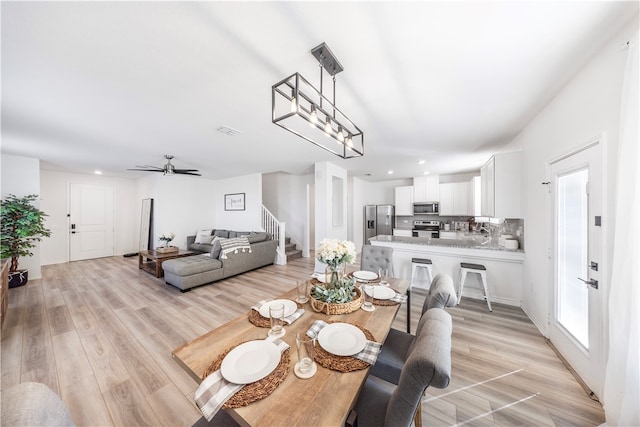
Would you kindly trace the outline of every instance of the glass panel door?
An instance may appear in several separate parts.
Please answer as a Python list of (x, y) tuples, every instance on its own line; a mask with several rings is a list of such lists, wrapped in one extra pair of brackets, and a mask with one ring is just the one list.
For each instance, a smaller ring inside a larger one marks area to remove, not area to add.
[(587, 191), (588, 169), (582, 169), (558, 176), (557, 187), (557, 274), (557, 322), (585, 348), (589, 349), (589, 295), (587, 287), (577, 277), (588, 278), (588, 196)]

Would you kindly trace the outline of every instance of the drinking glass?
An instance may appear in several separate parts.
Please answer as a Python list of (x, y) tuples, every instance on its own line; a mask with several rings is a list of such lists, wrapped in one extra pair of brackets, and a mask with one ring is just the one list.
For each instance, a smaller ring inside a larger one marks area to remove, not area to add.
[(384, 268), (379, 268), (378, 272), (380, 279), (380, 283), (378, 283), (382, 286), (389, 286), (389, 284), (386, 279), (387, 279), (388, 275), (388, 269)]
[(364, 294), (364, 300), (363, 309), (366, 311), (372, 311), (375, 309), (373, 305), (374, 285), (370, 284), (363, 284), (361, 288)]
[(316, 336), (310, 337), (304, 332), (298, 332), (296, 335), (296, 343), (298, 358), (298, 362), (296, 366), (297, 371), (303, 376), (306, 376), (312, 373), (314, 366), (315, 348)]
[(306, 280), (298, 280), (297, 283), (297, 302), (302, 303), (306, 303), (308, 299), (307, 297), (308, 281)]
[(284, 335), (285, 331), (283, 326), (284, 324), (284, 303), (274, 303), (269, 306), (270, 324), (271, 328), (268, 334), (271, 336), (280, 337)]

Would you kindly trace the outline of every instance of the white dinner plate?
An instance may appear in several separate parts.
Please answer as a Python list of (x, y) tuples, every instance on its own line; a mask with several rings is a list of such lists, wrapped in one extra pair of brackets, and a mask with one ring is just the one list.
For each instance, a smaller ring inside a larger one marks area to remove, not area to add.
[(381, 300), (386, 300), (391, 298), (395, 295), (395, 291), (388, 287), (382, 286), (373, 286), (373, 295), (369, 292), (367, 292), (367, 295), (373, 296), (373, 298)]
[(265, 303), (260, 307), (259, 311), (260, 315), (266, 318), (270, 318), (269, 310), (270, 304), (280, 303), (284, 303), (284, 317), (287, 317), (293, 314), (297, 309), (297, 305), (294, 301), (286, 299), (278, 299)]
[(235, 348), (227, 354), (223, 360), (221, 366), (221, 375), (228, 381), (237, 384), (248, 384), (259, 380), (270, 374), (278, 365), (281, 357), (281, 353), (279, 349), (274, 343), (263, 340), (256, 340), (244, 343)]
[(340, 356), (348, 356), (353, 355), (363, 350), (366, 344), (366, 338), (363, 332), (358, 328), (350, 324), (342, 323), (334, 323), (326, 326), (318, 333), (318, 341), (325, 350), (333, 354)]
[(357, 271), (353, 273), (353, 276), (357, 279), (368, 281), (374, 280), (378, 279), (378, 275), (374, 272), (368, 271)]

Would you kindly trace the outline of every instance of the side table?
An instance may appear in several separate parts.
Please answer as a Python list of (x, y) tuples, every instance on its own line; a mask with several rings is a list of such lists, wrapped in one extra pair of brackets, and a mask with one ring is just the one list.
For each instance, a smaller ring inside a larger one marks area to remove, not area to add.
[(172, 259), (195, 255), (196, 253), (192, 251), (182, 250), (166, 253), (159, 253), (153, 249), (148, 251), (139, 251), (139, 261), (138, 265), (140, 270), (141, 269), (155, 275), (158, 278), (165, 276), (162, 267), (162, 263), (167, 260)]

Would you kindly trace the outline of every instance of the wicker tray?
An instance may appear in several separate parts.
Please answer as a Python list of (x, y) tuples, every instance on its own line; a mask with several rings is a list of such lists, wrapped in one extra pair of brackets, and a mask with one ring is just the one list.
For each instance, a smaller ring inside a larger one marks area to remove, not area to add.
[(328, 315), (348, 314), (357, 310), (362, 306), (364, 298), (362, 293), (358, 287), (354, 288), (356, 295), (351, 302), (338, 304), (339, 303), (328, 303), (315, 299), (312, 295), (313, 285), (308, 291), (309, 302), (312, 308), (316, 312), (322, 312)]
[(154, 250), (158, 253), (164, 254), (165, 253), (179, 252), (179, 248), (175, 246), (171, 246), (169, 247), (159, 247)]

